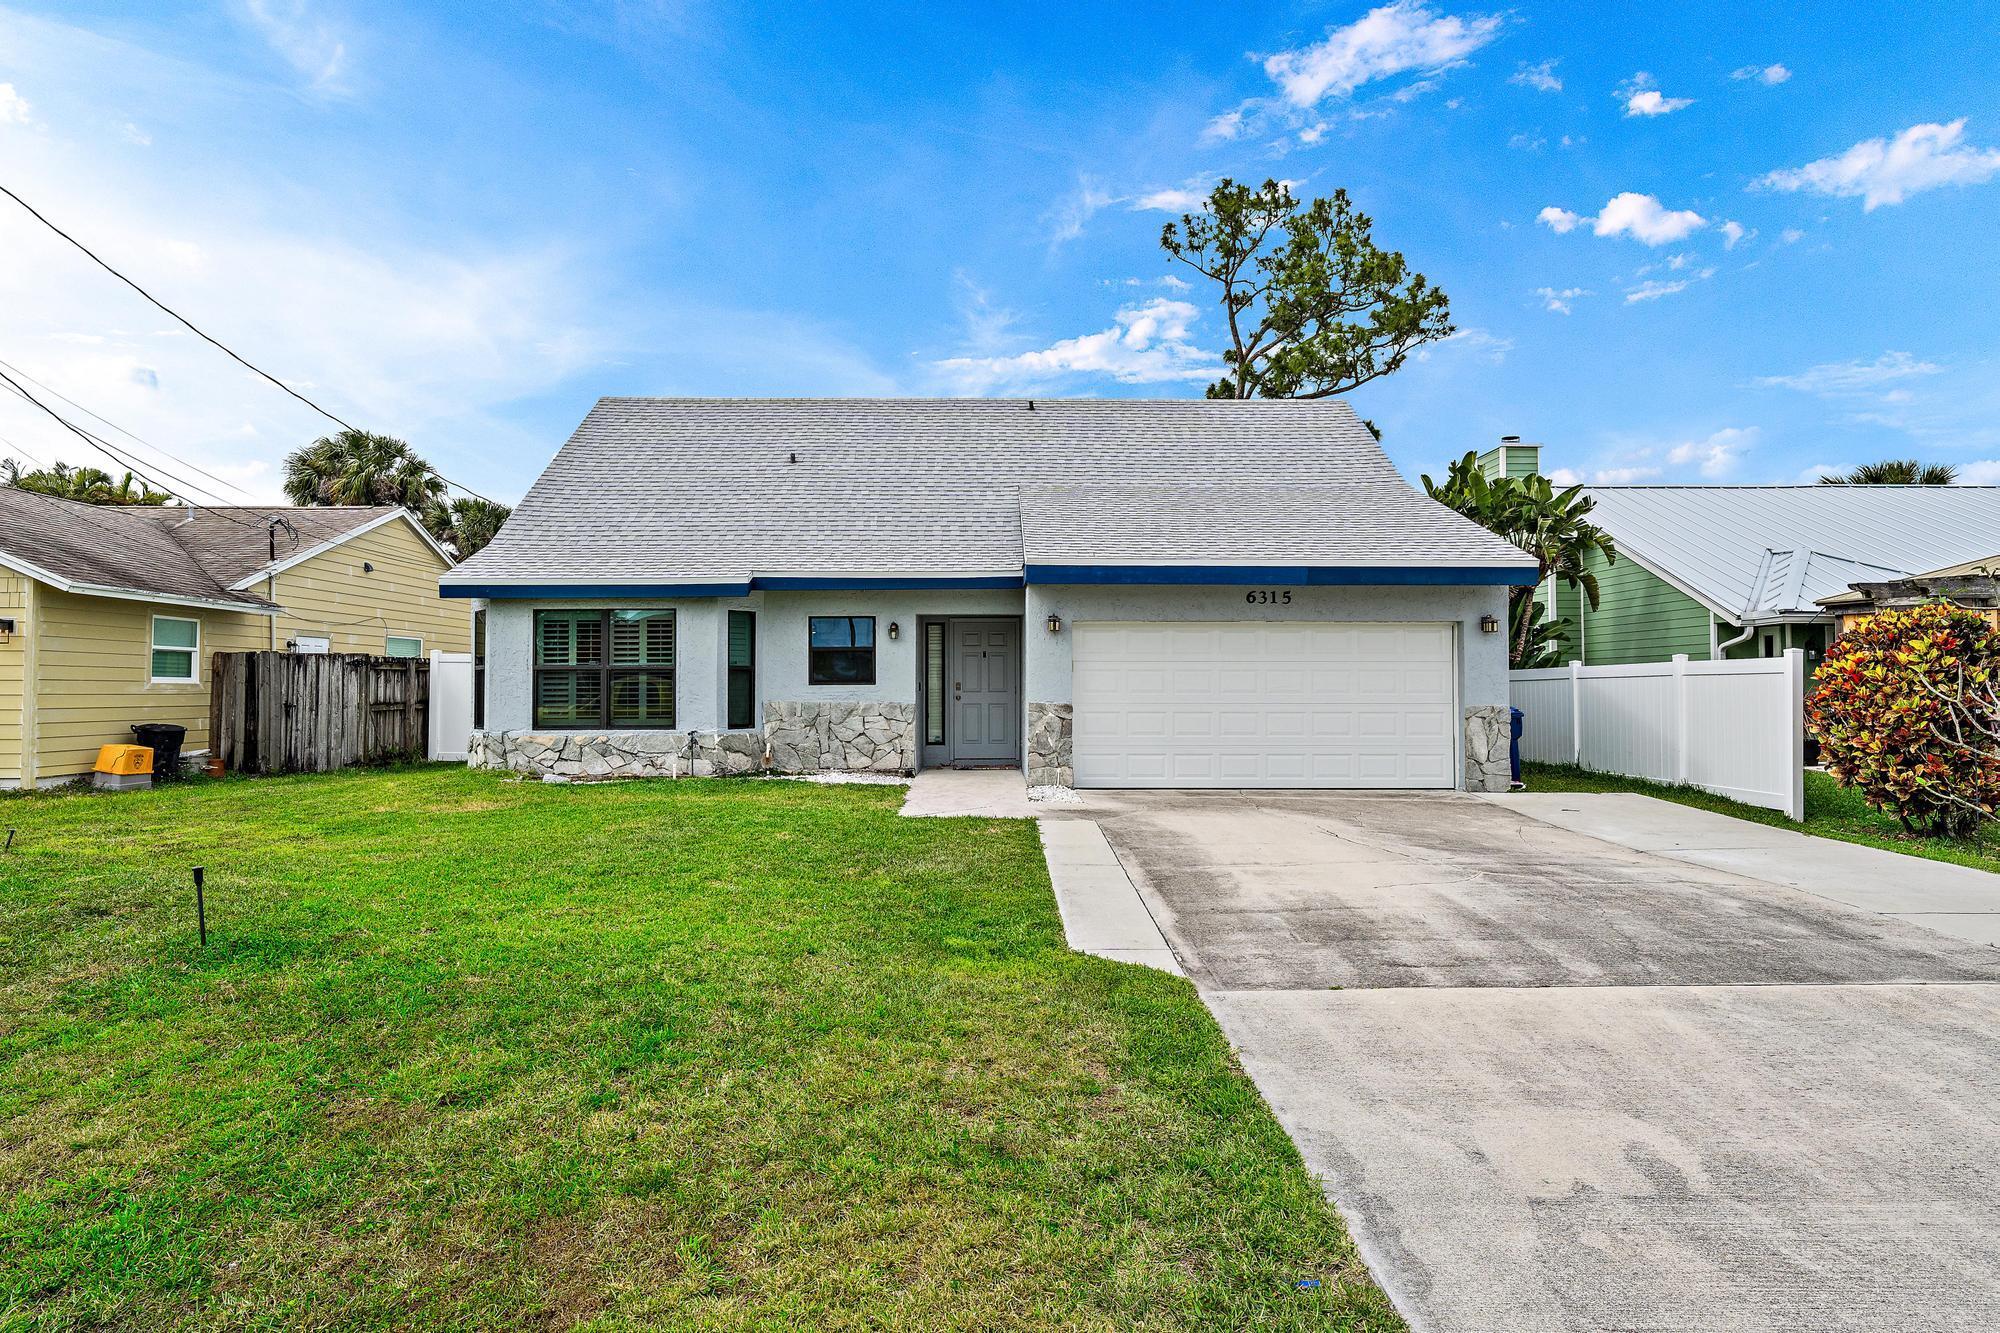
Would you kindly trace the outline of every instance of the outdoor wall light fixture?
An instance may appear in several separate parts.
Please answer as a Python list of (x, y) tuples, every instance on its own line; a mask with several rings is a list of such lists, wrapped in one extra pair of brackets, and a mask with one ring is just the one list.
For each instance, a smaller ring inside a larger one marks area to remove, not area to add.
[(371, 562), (364, 561), (362, 569), (364, 573), (370, 573), (374, 572), (374, 567)]
[(1054, 634), (1061, 632), (1063, 622), (1058, 614), (1052, 613), (1047, 618), (1047, 628), (1049, 633)]
[(0, 618), (0, 643), (10, 642), (15, 630), (15, 620), (11, 618)]
[(888, 626), (888, 637), (893, 641), (898, 639), (899, 635), (899, 624), (892, 620)]
[(1491, 614), (1487, 614), (1480, 617), (1479, 626), (1483, 633), (1496, 633), (1499, 629), (1499, 623), (1497, 617)]

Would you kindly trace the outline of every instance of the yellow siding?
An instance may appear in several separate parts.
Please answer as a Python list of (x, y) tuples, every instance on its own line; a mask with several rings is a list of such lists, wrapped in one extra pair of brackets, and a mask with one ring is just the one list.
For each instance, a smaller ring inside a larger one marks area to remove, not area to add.
[[(206, 611), (111, 598), (79, 596), (38, 585), (34, 597), (36, 712), (36, 784), (89, 773), (100, 745), (131, 741), (130, 725), (143, 722), (170, 722), (188, 727), (187, 748), (206, 748), (208, 741), (210, 656), (215, 652), (253, 650), (266, 646), (268, 618), (256, 615)], [(156, 613), (200, 620), (199, 682), (188, 684), (151, 684), (151, 619)]]
[(15, 620), (16, 630), (0, 648), (0, 785), (14, 785), (20, 777), (25, 634), (23, 630), (27, 621), (29, 582), (25, 577), (0, 569), (0, 617)]
[[(262, 583), (252, 590), (285, 607), (277, 622), (277, 648), (300, 634), (328, 637), (330, 652), (384, 653), (387, 635), (420, 637), (424, 654), (434, 650), (457, 653), (470, 652), (470, 604), (440, 597), (437, 579), (450, 565), (404, 521), (398, 520), (354, 538), (278, 574), (270, 591)], [(373, 564), (373, 572), (363, 572), (363, 563)]]

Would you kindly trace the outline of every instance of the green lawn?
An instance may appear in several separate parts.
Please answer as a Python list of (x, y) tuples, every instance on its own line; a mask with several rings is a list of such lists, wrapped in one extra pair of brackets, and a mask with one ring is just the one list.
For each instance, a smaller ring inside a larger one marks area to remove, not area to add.
[[(549, 786), (445, 767), (216, 783), (138, 794), (0, 799), (0, 823), (20, 829), (0, 878), (0, 1327), (1244, 1328), (1400, 1329), (1311, 1178), (1185, 981), (1066, 951), (1031, 824), (896, 818), (901, 788), (751, 781)], [(207, 867), (210, 941), (197, 949), (188, 873)]]
[(1989, 834), (1975, 840), (1921, 837), (1904, 832), (1895, 817), (1870, 809), (1857, 790), (1841, 786), (1823, 772), (1809, 771), (1805, 774), (1806, 817), (1797, 823), (1778, 811), (1746, 805), (1693, 787), (1669, 785), (1584, 770), (1570, 765), (1523, 764), (1523, 777), (1529, 791), (1634, 792), (1779, 827), (2000, 873), (2000, 844)]

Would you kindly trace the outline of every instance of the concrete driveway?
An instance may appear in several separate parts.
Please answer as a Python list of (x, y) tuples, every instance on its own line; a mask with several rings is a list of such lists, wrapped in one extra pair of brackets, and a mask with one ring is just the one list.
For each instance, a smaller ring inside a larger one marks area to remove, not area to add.
[[(1420, 1330), (1992, 1329), (2000, 1320), (2000, 950), (1740, 872), (1610, 841), (1617, 829), (1558, 828), (1495, 802), (1461, 795), (1093, 792), (1087, 805), (1256, 1080), (1341, 1208), (1377, 1276)], [(1953, 910), (1981, 909), (1960, 886)]]

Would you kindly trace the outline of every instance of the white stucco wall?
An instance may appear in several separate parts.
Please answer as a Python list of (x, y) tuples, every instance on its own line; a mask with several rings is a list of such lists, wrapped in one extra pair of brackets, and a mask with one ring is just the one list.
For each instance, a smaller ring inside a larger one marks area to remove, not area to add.
[[(1138, 620), (1310, 621), (1449, 621), (1460, 625), (1460, 707), (1508, 705), (1505, 633), (1482, 634), (1478, 619), (1491, 613), (1505, 623), (1505, 588), (1399, 586), (1293, 587), (1290, 605), (1251, 605), (1242, 586), (1034, 586), (1023, 591), (765, 592), (739, 599), (492, 601), (488, 611), (486, 727), (495, 731), (532, 728), (532, 622), (536, 608), (673, 608), (677, 614), (676, 730), (716, 731), (723, 728), (727, 678), (726, 613), (730, 608), (757, 611), (757, 701), (916, 701), (920, 646), (916, 626), (921, 616), (1023, 615), (1024, 704), (1071, 702), (1071, 628), (1077, 621)], [(808, 617), (828, 615), (873, 615), (877, 623), (877, 678), (873, 685), (808, 685)], [(1063, 632), (1050, 635), (1045, 622), (1052, 610), (1064, 620)], [(898, 640), (887, 637), (891, 621), (900, 626)]]
[[(1501, 587), (1433, 586), (1356, 586), (1290, 587), (1290, 604), (1252, 604), (1246, 587), (1039, 585), (1028, 587), (1026, 649), (1024, 673), (1026, 702), (1072, 703), (1071, 627), (1079, 621), (1201, 620), (1247, 622), (1288, 621), (1421, 621), (1458, 623), (1462, 647), (1459, 688), (1461, 708), (1508, 705), (1506, 634), (1480, 632), (1479, 618), (1490, 613), (1506, 624), (1506, 589)], [(1051, 611), (1063, 618), (1063, 631), (1050, 635), (1045, 623)]]
[[(673, 609), (676, 613), (676, 730), (713, 731), (724, 729), (727, 679), (726, 612), (737, 608), (757, 613), (757, 701), (845, 702), (870, 701), (917, 702), (919, 644), (916, 627), (919, 616), (1021, 615), (1024, 595), (1018, 590), (860, 592), (767, 592), (734, 599), (643, 600), (639, 599), (580, 599), (538, 602), (497, 600), (490, 603), (488, 619), (486, 728), (501, 731), (532, 729), (533, 612), (538, 609)], [(815, 615), (875, 616), (878, 671), (873, 685), (812, 685), (808, 683), (808, 619)], [(897, 640), (887, 637), (891, 622), (900, 626)]]

